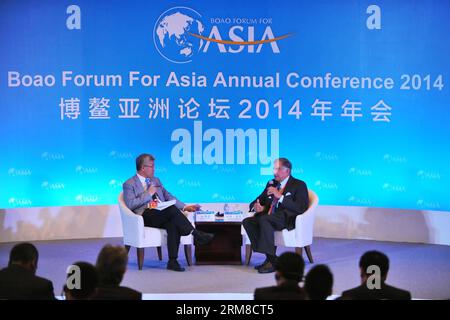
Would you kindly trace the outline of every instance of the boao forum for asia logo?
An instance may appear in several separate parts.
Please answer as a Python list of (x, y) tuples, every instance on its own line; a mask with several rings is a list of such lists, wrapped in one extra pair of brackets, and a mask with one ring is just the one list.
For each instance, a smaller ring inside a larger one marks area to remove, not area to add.
[[(216, 45), (220, 53), (236, 53), (245, 52), (259, 54), (264, 46), (268, 46), (273, 53), (281, 53), (277, 42), (292, 35), (293, 34), (286, 34), (279, 36), (275, 36), (271, 26), (272, 18), (251, 18), (247, 19), (235, 18), (211, 18), (211, 28), (207, 31), (202, 15), (193, 9), (179, 6), (168, 9), (160, 15), (155, 24), (153, 32), (153, 38), (155, 46), (160, 55), (170, 62), (177, 63), (186, 63), (191, 62), (196, 55), (207, 52), (211, 45)], [(223, 27), (219, 31), (219, 25), (228, 27), (226, 31)], [(257, 34), (259, 30), (259, 39), (254, 39)]]

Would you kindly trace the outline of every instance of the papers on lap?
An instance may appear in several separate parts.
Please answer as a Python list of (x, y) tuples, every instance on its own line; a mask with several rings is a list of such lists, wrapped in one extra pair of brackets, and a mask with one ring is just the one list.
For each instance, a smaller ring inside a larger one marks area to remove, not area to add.
[(165, 209), (172, 205), (175, 205), (176, 204), (176, 200), (170, 200), (172, 201), (158, 202), (158, 203), (157, 207), (153, 209), (159, 210), (160, 210), (160, 211)]

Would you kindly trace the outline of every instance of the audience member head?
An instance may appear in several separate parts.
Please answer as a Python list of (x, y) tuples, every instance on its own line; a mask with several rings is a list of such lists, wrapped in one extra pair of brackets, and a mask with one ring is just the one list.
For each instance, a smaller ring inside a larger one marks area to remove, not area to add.
[(305, 278), (305, 283), (304, 288), (308, 295), (311, 300), (326, 300), (326, 298), (332, 294), (333, 280), (333, 276), (329, 268), (325, 265), (315, 265), (307, 274)]
[(127, 269), (128, 257), (126, 250), (123, 246), (119, 246), (105, 245), (100, 252), (97, 259), (96, 264), (96, 268), (98, 273), (100, 286), (119, 286)]
[(303, 278), (304, 268), (304, 262), (303, 258), (299, 255), (295, 253), (291, 252), (286, 252), (279, 256), (277, 261), (275, 269), (276, 269), (275, 278), (279, 286), (287, 281), (294, 281), (297, 283), (301, 282)]
[(95, 295), (98, 282), (98, 278), (97, 271), (93, 265), (89, 263), (85, 262), (77, 262), (68, 267), (67, 279), (63, 289), (67, 300), (87, 300), (91, 298)]
[(381, 278), (381, 282), (385, 283), (389, 268), (389, 260), (387, 256), (383, 253), (378, 251), (366, 251), (361, 257), (359, 263), (361, 279), (361, 283), (366, 283), (369, 276), (371, 276), (375, 272), (373, 268), (378, 268)]
[(34, 273), (36, 272), (38, 263), (38, 250), (34, 245), (30, 243), (25, 242), (17, 244), (11, 249), (10, 253), (9, 262), (8, 266), (18, 265)]

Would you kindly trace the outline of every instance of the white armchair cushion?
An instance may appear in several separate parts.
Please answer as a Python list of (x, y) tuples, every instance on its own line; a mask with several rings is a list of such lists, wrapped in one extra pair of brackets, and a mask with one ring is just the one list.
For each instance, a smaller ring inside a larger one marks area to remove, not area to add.
[[(285, 229), (281, 231), (276, 231), (274, 235), (275, 237), (275, 246), (296, 247), (304, 247), (312, 244), (313, 238), (313, 230), (315, 218), (315, 211), (319, 201), (318, 197), (314, 191), (309, 190), (309, 207), (303, 214), (296, 216), (295, 229), (289, 231)], [(246, 245), (251, 243), (243, 226), (241, 228), (241, 233), (243, 237), (243, 241)]]
[[(165, 246), (167, 245), (167, 233), (164, 229), (149, 227), (145, 227), (144, 224), (143, 217), (132, 212), (126, 205), (123, 199), (123, 193), (121, 192), (118, 198), (118, 203), (122, 221), (124, 244), (139, 248)], [(181, 236), (180, 243), (183, 244), (193, 244), (192, 235)], [(187, 217), (192, 224), (194, 220), (193, 213), (189, 213)]]

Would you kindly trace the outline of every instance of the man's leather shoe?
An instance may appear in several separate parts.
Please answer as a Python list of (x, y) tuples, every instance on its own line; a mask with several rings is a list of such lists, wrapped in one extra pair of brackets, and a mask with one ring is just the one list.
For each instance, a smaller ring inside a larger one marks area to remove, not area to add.
[(192, 234), (194, 236), (194, 240), (196, 245), (205, 245), (212, 241), (213, 237), (214, 239), (214, 234), (201, 231), (197, 230), (194, 230)]
[(265, 264), (269, 262), (270, 261), (266, 258), (262, 264), (258, 265), (257, 264), (254, 268), (257, 270), (264, 266)]
[(260, 273), (262, 274), (275, 272), (275, 268), (271, 262), (269, 262), (265, 264), (260, 268), (258, 269), (258, 273)]
[(178, 262), (177, 260), (169, 260), (168, 264), (167, 265), (167, 269), (169, 270), (178, 271), (176, 272), (181, 272), (185, 271), (185, 268), (181, 267)]

